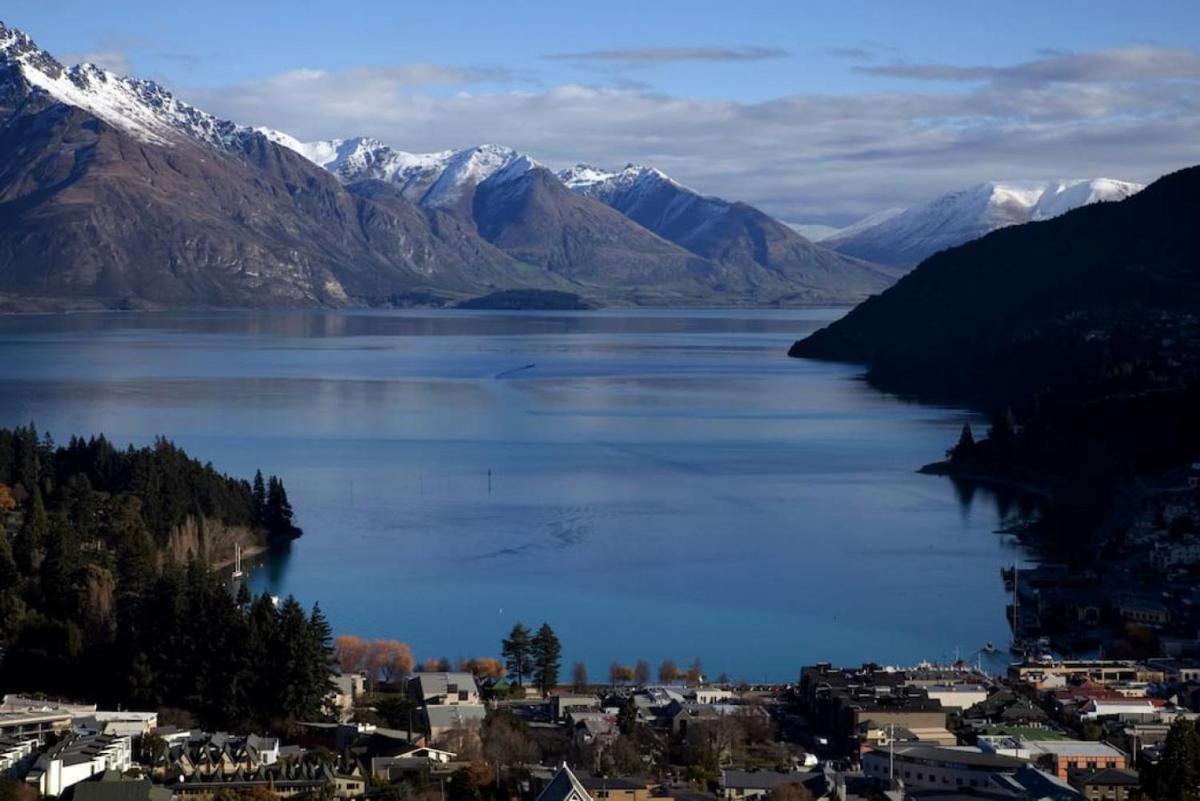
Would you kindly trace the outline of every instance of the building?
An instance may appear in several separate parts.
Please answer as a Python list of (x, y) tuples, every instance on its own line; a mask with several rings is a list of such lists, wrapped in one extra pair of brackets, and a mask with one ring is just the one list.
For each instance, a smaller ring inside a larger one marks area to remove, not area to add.
[(76, 784), (66, 792), (67, 801), (172, 801), (172, 794), (168, 788), (155, 785), (148, 779), (137, 779), (125, 777), (115, 771), (106, 771), (100, 777)]
[(132, 765), (130, 737), (106, 735), (89, 736), (70, 738), (56, 745), (38, 757), (24, 780), (38, 789), (39, 794), (47, 796), (59, 796), (69, 787), (109, 770), (124, 772)]
[(39, 742), (36, 737), (26, 736), (22, 737), (0, 737), (0, 776), (16, 776), (22, 773), (34, 759)]
[(301, 795), (319, 797), (326, 788), (330, 788), (334, 797), (343, 799), (360, 798), (366, 791), (366, 781), (356, 769), (348, 773), (338, 773), (326, 765), (298, 762), (284, 762), (270, 767), (263, 767), (253, 772), (238, 771), (228, 775), (220, 773), (209, 775), (196, 774), (168, 786), (177, 799), (211, 799), (224, 792), (245, 793), (258, 788), (266, 789), (283, 798)]
[(753, 799), (765, 798), (773, 789), (786, 784), (797, 783), (805, 776), (795, 773), (765, 770), (757, 771), (726, 769), (722, 771), (718, 789), (718, 797), (727, 801), (749, 801)]
[(990, 694), (989, 689), (983, 684), (936, 684), (923, 686), (928, 697), (939, 702), (944, 709), (955, 711), (961, 711), (986, 701)]
[(598, 697), (590, 695), (554, 695), (551, 700), (551, 707), (554, 720), (561, 721), (567, 717), (568, 713), (574, 710), (582, 711), (599, 709), (600, 701)]
[(411, 699), (423, 705), (478, 705), (482, 703), (478, 686), (473, 674), (465, 672), (432, 672), (415, 674), (408, 681), (408, 694)]
[(73, 718), (72, 713), (66, 710), (48, 707), (41, 710), (9, 711), (0, 708), (0, 737), (21, 739), (31, 737), (41, 740), (51, 733), (60, 734), (70, 730)]
[(1164, 679), (1163, 671), (1130, 660), (1072, 660), (1048, 663), (1030, 662), (1009, 666), (1008, 677), (1013, 680), (1028, 684), (1039, 689), (1050, 689), (1064, 687), (1072, 680), (1081, 681), (1086, 678), (1101, 684), (1138, 682), (1161, 683)]
[(689, 700), (697, 704), (710, 705), (724, 703), (731, 701), (735, 698), (735, 693), (727, 689), (712, 687), (699, 687), (687, 691), (684, 696)]
[(613, 777), (577, 777), (580, 783), (592, 798), (598, 801), (605, 799), (609, 801), (650, 801), (655, 784), (640, 779)]
[(351, 719), (355, 707), (364, 696), (366, 684), (366, 676), (360, 673), (339, 673), (332, 676), (335, 688), (328, 702), (329, 712), (340, 721), (347, 722)]
[(423, 723), (431, 741), (436, 741), (451, 731), (475, 728), (481, 725), (486, 715), (486, 708), (482, 705), (472, 705), (457, 703), (449, 705), (429, 705), (424, 707), (421, 712)]
[(966, 747), (946, 747), (915, 745), (895, 745), (889, 748), (869, 750), (862, 757), (862, 769), (865, 775), (887, 783), (892, 776), (903, 781), (906, 788), (923, 789), (985, 788), (993, 785), (990, 777), (994, 774), (1012, 774), (1027, 764), (1027, 760)]
[(1071, 775), (1070, 782), (1090, 801), (1132, 801), (1141, 795), (1139, 774), (1136, 770), (1103, 768), (1093, 771), (1077, 771)]
[(593, 801), (591, 795), (570, 769), (564, 764), (555, 774), (553, 778), (545, 787), (534, 801)]
[(1014, 737), (1010, 742), (996, 748), (997, 753), (1032, 762), (1066, 782), (1071, 772), (1080, 770), (1093, 771), (1100, 769), (1123, 769), (1128, 767), (1126, 754), (1105, 742), (1063, 739), (1032, 740)]

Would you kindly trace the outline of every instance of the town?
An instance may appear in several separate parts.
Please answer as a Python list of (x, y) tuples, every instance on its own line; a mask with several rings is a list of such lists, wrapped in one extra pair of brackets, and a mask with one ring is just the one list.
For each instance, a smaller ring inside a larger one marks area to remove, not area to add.
[(708, 681), (698, 663), (685, 672), (664, 661), (654, 682), (644, 662), (632, 669), (614, 664), (607, 684), (591, 684), (578, 666), (573, 684), (542, 687), (521, 683), (495, 659), (471, 660), (456, 671), (426, 669), (399, 676), (390, 669), (335, 673), (322, 719), (281, 721), (264, 731), (206, 731), (181, 710), (103, 710), (93, 704), (9, 694), (0, 707), (0, 768), (4, 798), (58, 797), (78, 801), (142, 801), (291, 798), (571, 801), (675, 799), (682, 801), (949, 801), (956, 799), (1087, 801), (1194, 798), (1197, 790), (1200, 659), (1154, 658), (1143, 660), (1021, 661), (992, 677), (966, 664), (925, 664), (903, 669), (870, 664), (847, 668), (822, 663), (804, 667), (793, 684), (756, 686)]

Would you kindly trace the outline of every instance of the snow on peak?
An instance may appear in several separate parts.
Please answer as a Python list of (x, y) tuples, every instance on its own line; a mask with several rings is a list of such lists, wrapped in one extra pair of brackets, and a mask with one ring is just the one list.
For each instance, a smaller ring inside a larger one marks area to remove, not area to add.
[(558, 173), (559, 180), (572, 191), (599, 199), (610, 203), (615, 196), (643, 188), (648, 189), (665, 183), (674, 187), (683, 188), (680, 184), (658, 169), (630, 163), (618, 171), (608, 171), (586, 164), (581, 163)]
[(1144, 185), (1104, 178), (1086, 180), (1078, 180), (1052, 183), (1046, 186), (1031, 211), (1031, 220), (1044, 220), (1058, 216), (1078, 207), (1098, 202), (1119, 201), (1137, 193)]
[(113, 126), (124, 130), (149, 143), (169, 145), (181, 134), (202, 142), (227, 147), (249, 130), (217, 118), (177, 99), (169, 92), (154, 82), (125, 78), (89, 63), (65, 67), (34, 43), (26, 33), (0, 25), (0, 61), (14, 65), (31, 88), (43, 92), (57, 102), (85, 110)]
[(333, 173), (346, 183), (371, 179), (384, 181), (395, 185), (406, 198), (428, 207), (446, 207), (455, 204), (469, 188), (490, 180), (496, 182), (518, 177), (541, 165), (528, 156), (501, 145), (487, 144), (463, 149), (426, 153), (413, 153), (396, 150), (376, 139), (361, 137), (343, 140), (339, 139), (305, 143), (285, 134), (267, 129), (258, 129), (265, 135)]
[(1105, 200), (1119, 200), (1140, 191), (1141, 185), (1107, 179), (1086, 179), (1049, 182), (988, 182), (945, 194), (907, 209), (873, 216), (842, 230), (824, 242), (839, 251), (871, 260), (893, 264), (915, 264), (932, 253), (970, 241), (1002, 227), (1052, 218), (1084, 205)]

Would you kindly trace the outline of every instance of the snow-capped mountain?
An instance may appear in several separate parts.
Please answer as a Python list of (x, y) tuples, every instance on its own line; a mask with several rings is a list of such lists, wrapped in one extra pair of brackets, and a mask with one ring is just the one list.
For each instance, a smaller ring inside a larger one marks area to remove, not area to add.
[(217, 118), (179, 100), (154, 82), (124, 78), (90, 63), (65, 67), (35, 44), (26, 33), (0, 25), (0, 63), (19, 74), (30, 86), (57, 102), (88, 111), (109, 124), (122, 129), (144, 142), (169, 146), (181, 136), (228, 148), (249, 133), (248, 129)]
[(1046, 184), (989, 182), (946, 194), (911, 208), (881, 212), (840, 231), (822, 242), (839, 252), (882, 264), (911, 267), (936, 252), (965, 243), (1002, 227), (1053, 218), (1081, 206), (1096, 202), (1121, 200), (1139, 191), (1142, 185), (1102, 178), (1054, 182)]
[(888, 269), (843, 256), (810, 242), (793, 229), (749, 205), (699, 194), (655, 168), (629, 164), (619, 171), (607, 171), (584, 163), (558, 173), (559, 179), (575, 193), (600, 200), (656, 234), (696, 254), (731, 268), (765, 274), (763, 279), (783, 277), (831, 292), (836, 284), (866, 295), (888, 286), (896, 276)]
[(425, 207), (442, 208), (456, 204), (468, 190), (490, 179), (503, 180), (518, 176), (540, 165), (529, 157), (510, 148), (489, 144), (469, 148), (428, 153), (411, 153), (394, 149), (378, 140), (364, 137), (308, 142), (301, 142), (281, 132), (260, 127), (260, 132), (278, 143), (294, 150), (347, 183), (371, 179), (394, 184), (406, 198)]

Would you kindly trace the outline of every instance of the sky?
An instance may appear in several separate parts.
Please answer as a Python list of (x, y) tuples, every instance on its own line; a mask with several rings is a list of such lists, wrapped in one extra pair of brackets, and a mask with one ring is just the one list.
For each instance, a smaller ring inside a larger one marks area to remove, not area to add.
[(23, 30), (63, 62), (91, 61), (123, 74), (156, 80), (197, 106), (240, 123), (277, 128), (304, 140), (367, 135), (408, 151), (440, 150), (493, 142), (515, 147), (556, 170), (580, 161), (612, 169), (634, 162), (655, 166), (701, 192), (752, 203), (788, 222), (843, 225), (881, 209), (907, 205), (985, 180), (1034, 181), (1100, 176), (1143, 182), (1200, 161), (1200, 1), (1054, 0), (993, 2), (914, 0), (762, 1), (572, 0), (315, 3), (306, 0), (176, 3), (159, 0), (5, 0), (0, 21)]

